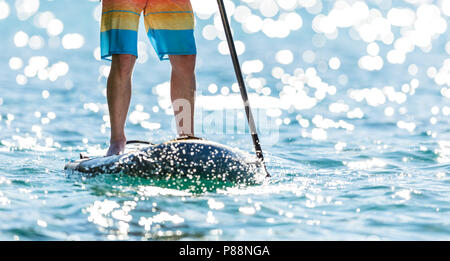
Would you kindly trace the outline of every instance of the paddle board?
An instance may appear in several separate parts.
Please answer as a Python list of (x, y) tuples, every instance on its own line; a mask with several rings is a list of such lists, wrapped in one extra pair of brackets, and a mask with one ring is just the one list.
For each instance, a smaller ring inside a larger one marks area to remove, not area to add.
[(71, 174), (78, 173), (90, 176), (102, 174), (107, 174), (122, 173), (128, 175), (149, 178), (169, 179), (174, 178), (181, 178), (215, 180), (220, 180), (241, 183), (257, 182), (265, 177), (265, 173), (259, 160), (249, 154), (219, 143), (197, 138), (188, 138), (184, 139), (177, 139), (159, 144), (152, 144), (144, 142), (131, 142), (128, 144), (124, 154), (120, 155), (107, 156), (81, 156), (81, 159), (69, 162), (65, 166), (65, 171)]

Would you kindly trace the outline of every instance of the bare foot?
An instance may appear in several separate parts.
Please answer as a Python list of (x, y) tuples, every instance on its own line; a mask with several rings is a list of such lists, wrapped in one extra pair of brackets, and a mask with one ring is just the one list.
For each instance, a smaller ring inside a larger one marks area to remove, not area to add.
[(111, 142), (110, 146), (107, 152), (106, 156), (118, 155), (123, 153), (125, 148), (126, 142), (126, 140), (122, 140), (122, 141)]

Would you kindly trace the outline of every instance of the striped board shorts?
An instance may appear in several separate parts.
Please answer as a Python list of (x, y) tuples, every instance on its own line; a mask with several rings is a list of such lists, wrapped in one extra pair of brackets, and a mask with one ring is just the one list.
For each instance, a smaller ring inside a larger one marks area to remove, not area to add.
[(196, 54), (196, 48), (194, 36), (194, 16), (190, 0), (103, 0), (101, 24), (101, 58), (105, 60), (111, 60), (112, 54), (130, 54), (138, 56), (137, 47), (139, 22), (142, 11), (144, 17), (145, 25), (148, 37), (160, 60), (167, 60), (169, 55), (187, 55)]

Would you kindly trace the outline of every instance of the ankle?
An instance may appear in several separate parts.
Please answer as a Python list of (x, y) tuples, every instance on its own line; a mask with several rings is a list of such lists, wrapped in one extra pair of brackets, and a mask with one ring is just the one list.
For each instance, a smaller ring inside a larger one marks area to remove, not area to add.
[(110, 140), (110, 144), (121, 143), (125, 143), (126, 141), (126, 137), (120, 137), (116, 138), (111, 138)]

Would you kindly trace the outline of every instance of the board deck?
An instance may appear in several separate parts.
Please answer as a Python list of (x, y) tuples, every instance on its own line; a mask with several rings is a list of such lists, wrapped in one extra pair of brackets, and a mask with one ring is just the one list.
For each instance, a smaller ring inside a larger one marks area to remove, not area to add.
[(66, 172), (92, 175), (121, 173), (133, 176), (137, 176), (151, 178), (161, 178), (166, 179), (177, 178), (201, 179), (231, 181), (240, 183), (244, 182), (246, 183), (260, 179), (264, 174), (259, 161), (247, 153), (241, 151), (218, 143), (201, 139), (180, 139), (166, 142), (159, 144), (131, 144), (124, 154), (105, 157), (100, 156), (94, 157), (84, 158), (67, 163), (64, 168)]

